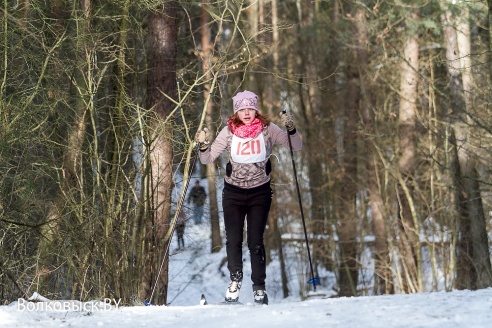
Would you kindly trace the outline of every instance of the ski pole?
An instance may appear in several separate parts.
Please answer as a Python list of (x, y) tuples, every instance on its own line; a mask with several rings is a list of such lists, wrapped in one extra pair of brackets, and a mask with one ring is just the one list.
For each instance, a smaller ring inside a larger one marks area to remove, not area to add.
[[(314, 278), (314, 273), (312, 261), (310, 251), (307, 233), (301, 197), (300, 190), (298, 182), (297, 173), (295, 163), (294, 156), (291, 139), (288, 129), (287, 128), (287, 133), (290, 152), (291, 154), (291, 158), (296, 185), (297, 193), (301, 216), (302, 220), (305, 239), (307, 250), (310, 267), (311, 274), (311, 278), (308, 283), (313, 285), (314, 292), (316, 290), (316, 283), (320, 281), (319, 277)], [(286, 114), (286, 111), (282, 111), (282, 113)]]

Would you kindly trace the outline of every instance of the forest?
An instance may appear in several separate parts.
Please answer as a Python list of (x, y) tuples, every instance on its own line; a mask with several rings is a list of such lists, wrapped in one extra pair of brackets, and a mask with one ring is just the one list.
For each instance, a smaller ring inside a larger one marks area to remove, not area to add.
[[(280, 125), (279, 111), (291, 112), (303, 141), (303, 149), (294, 156), (315, 274), (330, 271), (337, 277), (334, 288), (339, 296), (359, 296), (492, 287), (491, 249), (492, 233), (492, 98), (492, 1), (468, 0), (187, 0), (3, 0), (0, 6), (0, 296), (2, 304), (36, 292), (51, 298), (87, 300), (98, 297), (121, 297), (127, 305), (135, 298), (166, 305), (168, 283), (169, 248), (179, 210), (183, 205), (187, 188), (183, 188), (177, 203), (170, 194), (177, 183), (185, 186), (198, 163), (195, 131), (207, 127), (215, 137), (232, 113), (232, 95), (247, 89), (259, 95), (260, 111)], [(274, 257), (282, 263), (283, 248), (301, 235), (301, 216), (288, 149), (277, 149), (271, 177), (275, 194), (266, 235), (267, 261)], [(210, 219), (210, 252), (218, 252), (224, 245), (218, 184), (224, 173), (224, 158), (200, 170), (208, 182)], [(368, 251), (372, 259), (370, 269), (360, 258)], [(284, 297), (290, 295), (284, 283)]]

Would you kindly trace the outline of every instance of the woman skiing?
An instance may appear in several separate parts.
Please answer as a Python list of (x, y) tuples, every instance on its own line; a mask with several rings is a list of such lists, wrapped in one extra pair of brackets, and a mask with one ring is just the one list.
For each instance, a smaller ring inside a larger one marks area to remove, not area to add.
[(244, 220), (247, 220), (247, 242), (250, 253), (252, 273), (251, 278), (253, 283), (254, 301), (260, 304), (268, 304), (265, 286), (266, 272), (265, 252), (263, 237), (273, 195), (270, 185), (271, 164), (269, 159), (273, 146), (277, 144), (289, 148), (288, 132), (290, 136), (293, 150), (300, 150), (302, 146), (302, 141), (295, 127), (292, 115), (285, 112), (281, 113), (282, 124), (287, 128), (287, 132), (271, 122), (268, 117), (258, 113), (258, 96), (251, 91), (244, 91), (236, 94), (233, 98), (233, 106), (234, 114), (230, 116), (227, 122), (227, 126), (222, 129), (214, 142), (210, 144), (210, 134), (206, 128), (196, 133), (195, 140), (200, 146), (199, 158), (202, 164), (210, 164), (224, 151), (229, 152), (229, 160), (227, 164), (222, 199), (226, 237), (226, 248), (230, 281), (225, 298), (226, 302), (238, 302), (243, 276), (242, 244), (243, 240)]

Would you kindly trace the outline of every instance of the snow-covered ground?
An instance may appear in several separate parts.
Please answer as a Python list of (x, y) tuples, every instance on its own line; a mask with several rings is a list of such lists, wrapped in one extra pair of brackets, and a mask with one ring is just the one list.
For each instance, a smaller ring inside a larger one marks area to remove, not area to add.
[(269, 305), (255, 306), (249, 303), (245, 305), (201, 305), (121, 307), (117, 309), (90, 312), (78, 311), (37, 311), (19, 310), (16, 305), (0, 307), (0, 327), (114, 327), (123, 328), (146, 327), (191, 327), (195, 328), (220, 327), (344, 327), (437, 327), (441, 328), (454, 327), (491, 327), (492, 319), (492, 288), (486, 290), (428, 293), (409, 295), (378, 296), (349, 298), (336, 298), (299, 301), (273, 302)]
[(304, 276), (305, 265), (299, 258), (302, 248), (286, 251), (289, 279), (290, 298), (284, 299), (282, 294), (278, 262), (274, 258), (267, 271), (267, 290), (271, 305), (252, 305), (253, 296), (249, 279), (250, 269), (248, 251), (244, 246), (244, 266), (245, 278), (239, 299), (245, 305), (199, 305), (202, 292), (211, 304), (222, 301), (228, 281), (227, 268), (223, 261), (225, 257), (225, 247), (220, 253), (210, 254), (210, 225), (208, 219), (198, 226), (191, 221), (191, 208), (184, 209), (189, 219), (185, 232), (185, 249), (177, 249), (177, 242), (174, 237), (171, 249), (168, 306), (103, 306), (96, 307), (89, 303), (81, 304), (67, 302), (42, 308), (34, 303), (16, 302), (0, 307), (0, 327), (116, 327), (120, 328), (141, 327), (177, 327), (181, 328), (232, 327), (345, 327), (440, 327), (492, 327), (492, 288), (476, 291), (462, 291), (426, 293), (410, 295), (373, 296), (347, 298), (322, 298), (301, 300), (300, 289), (304, 288), (297, 275)]

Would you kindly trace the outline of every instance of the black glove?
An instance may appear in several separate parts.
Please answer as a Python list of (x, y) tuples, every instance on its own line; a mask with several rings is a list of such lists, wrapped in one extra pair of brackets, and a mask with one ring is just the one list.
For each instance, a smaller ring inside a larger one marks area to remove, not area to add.
[(194, 141), (200, 144), (199, 145), (200, 150), (205, 150), (208, 148), (210, 141), (210, 134), (208, 128), (206, 128), (206, 127), (202, 130), (197, 131), (195, 137)]
[(289, 113), (284, 111), (280, 113), (280, 116), (282, 124), (284, 125), (289, 132), (293, 132), (291, 131), (295, 130), (295, 126), (293, 116)]

